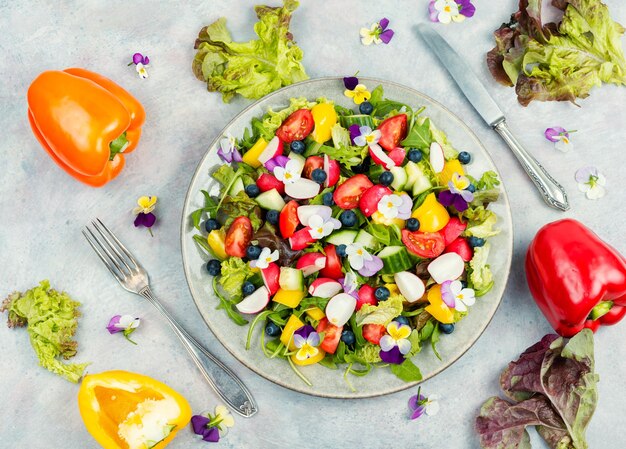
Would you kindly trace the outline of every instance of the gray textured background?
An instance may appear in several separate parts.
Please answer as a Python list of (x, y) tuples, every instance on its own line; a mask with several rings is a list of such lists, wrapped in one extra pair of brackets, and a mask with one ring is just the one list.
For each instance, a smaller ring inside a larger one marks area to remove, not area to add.
[[(292, 31), (305, 54), (304, 63), (310, 76), (361, 74), (393, 80), (415, 88), (448, 106), (472, 127), (496, 160), (511, 199), (516, 237), (513, 269), (502, 305), (489, 328), (472, 349), (446, 372), (422, 385), (426, 394), (440, 394), (442, 408), (438, 416), (408, 421), (406, 405), (410, 391), (375, 399), (348, 401), (320, 399), (294, 393), (263, 380), (239, 364), (214, 340), (198, 314), (185, 284), (179, 249), (180, 212), (191, 173), (215, 134), (249, 102), (242, 100), (222, 105), (219, 95), (207, 93), (189, 70), (197, 30), (224, 14), (237, 40), (252, 38), (253, 1), (174, 2), (116, 1), (0, 2), (0, 74), (0, 125), (4, 171), (0, 177), (0, 295), (29, 288), (45, 277), (83, 303), (77, 361), (92, 361), (90, 373), (116, 368), (140, 372), (163, 380), (189, 398), (195, 413), (217, 405), (217, 397), (205, 384), (173, 334), (149, 304), (124, 292), (103, 268), (80, 236), (80, 229), (91, 217), (100, 216), (127, 241), (155, 279), (154, 291), (187, 329), (230, 365), (250, 387), (260, 404), (260, 414), (252, 420), (236, 419), (236, 426), (220, 444), (224, 447), (317, 447), (478, 448), (472, 422), (483, 400), (498, 393), (497, 377), (506, 364), (550, 330), (528, 293), (523, 272), (523, 254), (528, 243), (540, 225), (566, 216), (580, 219), (626, 254), (623, 170), (623, 147), (626, 140), (626, 89), (608, 86), (596, 90), (577, 107), (569, 104), (533, 104), (527, 108), (519, 107), (512, 91), (492, 82), (484, 65), (484, 54), (492, 45), (491, 32), (515, 10), (516, 0), (475, 0), (477, 15), (463, 24), (436, 25), (479, 74), (508, 117), (511, 127), (569, 192), (572, 210), (564, 214), (545, 207), (515, 160), (495, 134), (482, 123), (422, 41), (415, 36), (411, 26), (426, 18), (427, 1), (304, 1), (293, 20)], [(27, 123), (25, 93), (30, 82), (41, 71), (81, 65), (110, 77), (129, 89), (145, 106), (148, 118), (139, 148), (127, 158), (127, 167), (117, 180), (99, 191), (79, 184), (60, 171), (37, 145)], [(0, 447), (59, 448), (93, 448), (97, 446), (83, 427), (75, 402), (77, 387), (38, 367), (25, 332), (0, 326), (2, 346), (0, 377)], [(623, 424), (626, 325), (600, 330), (596, 340), (596, 367), (601, 376), (599, 407), (587, 433), (591, 447), (612, 449), (626, 446)], [(577, 168), (594, 163), (608, 178), (608, 196), (598, 201), (589, 201), (577, 190), (573, 175)], [(132, 226), (131, 208), (139, 195), (158, 195), (158, 220), (154, 238)], [(139, 346), (133, 346), (103, 329), (110, 316), (124, 312), (142, 317), (144, 323), (135, 336)], [(359, 42), (358, 29), (386, 15), (396, 34), (389, 46), (364, 47)], [(577, 147), (568, 154), (559, 153), (543, 137), (544, 128), (556, 125), (580, 130), (572, 137)], [(151, 57), (150, 79), (141, 81), (126, 63), (136, 50)], [(185, 428), (169, 447), (205, 447)], [(626, 23), (626, 4), (617, 0), (607, 0), (615, 19)]]

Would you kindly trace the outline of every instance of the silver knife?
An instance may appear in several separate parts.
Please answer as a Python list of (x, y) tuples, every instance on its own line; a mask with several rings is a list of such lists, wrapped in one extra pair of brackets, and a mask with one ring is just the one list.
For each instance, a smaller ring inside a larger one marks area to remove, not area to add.
[(503, 113), (482, 84), (467, 64), (440, 35), (425, 24), (418, 24), (417, 28), (420, 34), (459, 86), (462, 92), (485, 121), (491, 127), (498, 133), (507, 144), (541, 194), (545, 202), (550, 206), (563, 211), (569, 210), (569, 205), (565, 190), (537, 161), (534, 157), (529, 154), (508, 128)]

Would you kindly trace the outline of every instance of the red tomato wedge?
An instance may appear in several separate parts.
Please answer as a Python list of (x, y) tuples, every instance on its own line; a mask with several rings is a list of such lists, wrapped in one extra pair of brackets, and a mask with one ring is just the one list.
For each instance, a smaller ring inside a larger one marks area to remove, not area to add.
[(225, 237), (225, 253), (230, 256), (243, 258), (246, 254), (246, 249), (252, 240), (253, 230), (251, 222), (249, 218), (244, 216), (240, 216), (233, 221), (228, 230)]
[(452, 216), (449, 220), (445, 227), (439, 231), (443, 237), (445, 246), (447, 246), (460, 236), (462, 232), (467, 228), (467, 224), (462, 222), (459, 218)]
[(297, 215), (297, 209), (299, 205), (297, 201), (291, 200), (282, 210), (279, 216), (279, 227), (281, 235), (284, 239), (290, 238), (295, 232), (299, 222)]
[(319, 347), (327, 353), (334, 354), (336, 350), (340, 340), (343, 326), (336, 326), (330, 323), (327, 318), (322, 318), (319, 323), (315, 331), (319, 333), (324, 333), (324, 339)]
[(345, 209), (355, 209), (359, 204), (360, 198), (366, 190), (373, 186), (373, 184), (365, 174), (357, 174), (338, 186), (333, 194), (333, 198), (338, 207)]
[(288, 143), (298, 140), (302, 140), (308, 136), (312, 131), (314, 124), (314, 120), (310, 110), (306, 109), (301, 109), (292, 113), (282, 124), (277, 130), (276, 134), (283, 142)]
[(472, 259), (473, 255), (473, 251), (465, 238), (459, 237), (448, 245), (446, 247), (444, 252), (447, 253), (453, 252), (458, 254), (462, 258), (464, 262), (468, 262)]
[(377, 143), (387, 151), (393, 151), (407, 135), (407, 123), (408, 119), (406, 114), (399, 114), (383, 121), (378, 127), (381, 132), (381, 138)]
[(369, 217), (378, 210), (378, 205), (379, 201), (384, 197), (382, 196), (390, 195), (393, 193), (388, 187), (381, 185), (374, 185), (364, 192), (359, 201), (359, 208), (363, 214), (367, 217)]
[(320, 277), (325, 277), (337, 280), (344, 277), (341, 261), (339, 257), (336, 252), (335, 245), (329, 244), (324, 248), (324, 252), (326, 256), (326, 264), (324, 268), (320, 272)]
[(386, 329), (384, 325), (378, 324), (365, 324), (362, 329), (362, 333), (364, 338), (371, 343), (377, 345), (380, 343), (381, 338), (385, 335)]
[(310, 179), (313, 171), (318, 168), (323, 169), (324, 167), (324, 161), (323, 157), (319, 156), (310, 156), (306, 159), (302, 174), (303, 177)]
[(410, 252), (424, 258), (433, 258), (439, 256), (445, 249), (444, 237), (439, 233), (428, 233), (417, 231), (411, 232), (406, 229), (402, 229), (402, 241)]

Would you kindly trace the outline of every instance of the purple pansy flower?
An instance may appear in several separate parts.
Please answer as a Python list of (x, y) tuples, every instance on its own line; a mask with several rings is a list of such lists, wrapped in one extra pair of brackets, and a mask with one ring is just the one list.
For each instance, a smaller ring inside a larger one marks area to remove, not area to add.
[(318, 347), (321, 342), (319, 335), (311, 325), (305, 325), (295, 331), (293, 337), (293, 343), (298, 350), (295, 355), (296, 359), (303, 361), (315, 356), (319, 353)]
[(156, 208), (157, 196), (143, 196), (138, 199), (137, 204), (138, 206), (133, 209), (133, 213), (137, 216), (134, 221), (135, 228), (142, 226), (147, 228), (152, 236), (151, 226), (152, 227), (156, 221), (156, 216), (151, 212)]
[(438, 198), (440, 203), (445, 207), (454, 206), (457, 211), (462, 212), (468, 208), (468, 204), (475, 198), (472, 192), (466, 189), (470, 186), (470, 182), (468, 178), (457, 173), (454, 173), (451, 181), (448, 182), (449, 190), (447, 190), (440, 192)]
[(547, 139), (555, 144), (555, 148), (560, 151), (565, 152), (570, 151), (573, 147), (570, 138), (570, 133), (576, 132), (576, 130), (569, 131), (563, 128), (564, 127), (552, 127), (545, 130), (544, 134)]
[(344, 77), (343, 80), (345, 88), (349, 90), (354, 90), (359, 83), (359, 79), (355, 76), (351, 76), (353, 77)]
[(233, 427), (234, 423), (234, 420), (228, 409), (222, 405), (215, 406), (215, 415), (208, 413), (201, 415), (194, 415), (191, 419), (191, 423), (194, 433), (201, 436), (204, 441), (211, 442), (218, 442), (221, 436), (225, 434), (228, 428)]
[(132, 61), (127, 65), (130, 66), (134, 64), (139, 77), (143, 79), (148, 78), (148, 73), (146, 69), (149, 65), (150, 60), (148, 56), (144, 56), (140, 53), (134, 53), (132, 59)]
[(154, 224), (156, 221), (156, 216), (151, 212), (146, 214), (142, 213), (139, 213), (136, 217), (134, 221), (134, 226), (136, 227), (140, 227), (142, 226), (147, 228), (151, 228)]
[(384, 18), (377, 22), (373, 23), (369, 28), (363, 27), (360, 31), (361, 41), (363, 45), (371, 45), (372, 43), (379, 44), (381, 43), (388, 44), (394, 35), (394, 31), (388, 28), (389, 22), (388, 18)]
[(435, 415), (439, 410), (438, 396), (434, 394), (429, 397), (428, 398), (421, 394), (421, 387), (419, 387), (416, 395), (410, 397), (408, 404), (410, 413), (409, 417), (413, 420), (418, 418), (425, 414), (429, 416)]
[(431, 0), (429, 4), (429, 17), (431, 21), (447, 24), (453, 22), (461, 22), (468, 18), (472, 17), (475, 13), (475, 7), (471, 2), (471, 0)]
[(397, 346), (393, 346), (389, 351), (385, 351), (381, 350), (379, 354), (380, 354), (381, 360), (386, 363), (395, 364), (402, 364), (405, 360), (403, 355), (401, 354), (400, 350)]
[(360, 130), (360, 126), (358, 124), (354, 124), (349, 126), (350, 137), (352, 145), (355, 145), (354, 139), (360, 136), (361, 134)]
[(286, 156), (282, 155), (278, 155), (270, 159), (264, 163), (265, 168), (269, 171), (273, 173), (274, 169), (274, 168), (279, 167), (285, 168), (290, 159)]
[(381, 349), (380, 353), (381, 359), (387, 363), (399, 364), (403, 363), (405, 355), (410, 352), (412, 345), (408, 339), (412, 331), (410, 326), (395, 321), (391, 321), (386, 328), (387, 333), (380, 339), (380, 345)]
[(132, 59), (132, 63), (136, 65), (140, 64), (140, 63), (144, 65), (148, 65), (150, 61), (148, 56), (144, 56), (140, 53), (134, 53)]
[(236, 146), (236, 140), (232, 135), (228, 135), (220, 140), (219, 148), (217, 152), (218, 156), (225, 162), (229, 163), (233, 162), (242, 162), (242, 156)]

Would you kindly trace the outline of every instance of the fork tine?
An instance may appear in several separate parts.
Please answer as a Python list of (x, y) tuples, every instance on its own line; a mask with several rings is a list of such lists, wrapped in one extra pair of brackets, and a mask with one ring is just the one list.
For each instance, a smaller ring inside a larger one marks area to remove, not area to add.
[(121, 262), (127, 269), (131, 274), (133, 271), (126, 261), (123, 255), (119, 251), (115, 244), (107, 237), (100, 227), (96, 222), (92, 221), (92, 224), (96, 230), (106, 241), (111, 250), (118, 256), (118, 262)]
[(101, 252), (96, 245), (89, 236), (85, 230), (81, 231), (90, 245), (102, 261), (106, 267), (115, 278), (116, 278), (121, 284), (122, 280), (120, 276), (112, 267), (105, 257)]
[(115, 235), (112, 231), (109, 230), (99, 218), (95, 218), (100, 225), (109, 235), (117, 244), (119, 248), (124, 254), (132, 264), (133, 264), (138, 268), (143, 269), (140, 263), (137, 262), (130, 252), (121, 242)]
[(91, 230), (90, 228), (86, 228), (87, 231), (93, 239), (96, 244), (103, 250), (106, 255), (108, 260), (113, 264), (118, 271), (122, 278), (126, 277), (127, 273), (123, 269), (116, 259), (111, 253), (107, 247), (108, 246), (99, 239), (96, 236)]

